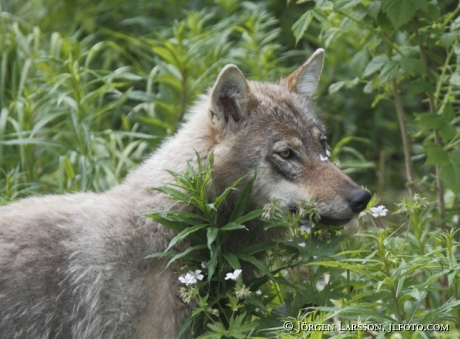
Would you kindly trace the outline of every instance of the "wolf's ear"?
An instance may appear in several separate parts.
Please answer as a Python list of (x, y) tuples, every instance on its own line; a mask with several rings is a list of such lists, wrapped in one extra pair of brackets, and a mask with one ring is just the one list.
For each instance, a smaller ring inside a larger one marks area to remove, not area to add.
[(249, 86), (242, 72), (234, 65), (229, 64), (225, 66), (220, 73), (211, 91), (210, 100), (210, 118), (211, 124), (218, 128), (230, 127), (231, 130), (236, 131), (239, 122), (247, 117), (247, 108), (249, 100), (250, 92)]
[(294, 92), (308, 96), (313, 96), (316, 92), (317, 87), (320, 75), (323, 67), (324, 55), (324, 49), (317, 49), (309, 59), (295, 71), (282, 81), (288, 87), (289, 91)]

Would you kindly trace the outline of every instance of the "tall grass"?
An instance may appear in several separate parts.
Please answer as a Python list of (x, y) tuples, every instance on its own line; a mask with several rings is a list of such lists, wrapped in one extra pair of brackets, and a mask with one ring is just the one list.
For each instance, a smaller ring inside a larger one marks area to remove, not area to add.
[[(277, 46), (272, 42), (279, 32), (272, 29), (275, 22), (271, 16), (255, 6), (250, 6), (244, 18), (230, 17), (217, 23), (211, 23), (212, 13), (190, 12), (185, 19), (159, 34), (136, 37), (107, 29), (87, 35), (79, 31), (69, 36), (63, 36), (58, 32), (44, 33), (10, 13), (2, 12), (0, 22), (1, 65), (0, 74), (0, 188), (3, 200), (8, 201), (25, 195), (47, 192), (104, 191), (121, 181), (126, 173), (159, 143), (165, 137), (174, 133), (191, 103), (207, 88), (224, 65), (231, 62), (239, 63), (250, 72), (259, 73), (263, 69), (272, 69), (269, 78), (277, 74), (274, 51)], [(246, 51), (252, 53), (251, 62), (244, 65)], [(265, 48), (262, 54), (255, 54), (259, 45)]]

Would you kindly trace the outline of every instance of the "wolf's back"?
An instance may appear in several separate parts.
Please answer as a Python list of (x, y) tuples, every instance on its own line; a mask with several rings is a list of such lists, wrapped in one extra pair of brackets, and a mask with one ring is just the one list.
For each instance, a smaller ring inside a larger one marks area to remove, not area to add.
[(129, 233), (130, 217), (126, 207), (106, 194), (81, 193), (62, 196), (51, 196), (29, 198), (0, 208), (0, 334), (1, 339), (20, 338), (114, 338), (133, 328), (129, 319), (122, 323), (112, 312), (120, 313), (120, 306), (136, 315), (143, 307), (141, 300), (144, 288), (135, 264), (139, 254), (133, 253), (135, 259), (120, 257), (128, 252), (121, 249), (132, 244), (123, 244), (124, 237), (120, 226)]

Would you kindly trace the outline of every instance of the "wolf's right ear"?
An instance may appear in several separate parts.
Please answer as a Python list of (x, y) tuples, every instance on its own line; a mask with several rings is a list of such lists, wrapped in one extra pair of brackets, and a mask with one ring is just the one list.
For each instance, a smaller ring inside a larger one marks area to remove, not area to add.
[(320, 75), (323, 67), (324, 57), (324, 49), (317, 49), (309, 59), (295, 71), (282, 81), (291, 92), (295, 92), (306, 95), (311, 97), (315, 95)]
[(229, 64), (224, 67), (220, 73), (211, 91), (210, 100), (210, 123), (216, 128), (220, 129), (229, 128), (234, 132), (238, 128), (239, 122), (247, 118), (247, 108), (251, 92), (250, 91), (249, 86), (242, 72), (234, 65)]

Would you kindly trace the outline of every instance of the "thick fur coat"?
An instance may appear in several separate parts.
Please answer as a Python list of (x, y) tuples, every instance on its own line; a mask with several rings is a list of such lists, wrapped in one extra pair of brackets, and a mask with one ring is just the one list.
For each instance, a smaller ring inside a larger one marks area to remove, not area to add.
[[(315, 198), (323, 221), (334, 224), (343, 224), (367, 205), (370, 195), (354, 183), (327, 159), (325, 128), (314, 114), (312, 101), (322, 67), (324, 51), (319, 49), (306, 63), (279, 84), (247, 81), (236, 66), (228, 65), (221, 72), (213, 88), (196, 103), (178, 133), (167, 141), (149, 158), (126, 178), (122, 184), (102, 194), (84, 193), (32, 197), (0, 207), (0, 338), (5, 339), (174, 339), (190, 311), (189, 306), (182, 303), (179, 296), (180, 282), (173, 268), (163, 271), (165, 262), (160, 259), (139, 260), (147, 255), (164, 250), (175, 234), (153, 220), (144, 217), (145, 213), (169, 209), (174, 204), (161, 193), (149, 189), (172, 181), (166, 170), (185, 171), (188, 162), (195, 163), (195, 151), (205, 158), (212, 151), (215, 156), (215, 176), (218, 186), (223, 189), (242, 176), (257, 171), (251, 205), (259, 207), (275, 198), (281, 199), (293, 210), (299, 201)], [(274, 237), (277, 233), (265, 233), (261, 230), (259, 239)], [(229, 239), (237, 249), (240, 239)]]

